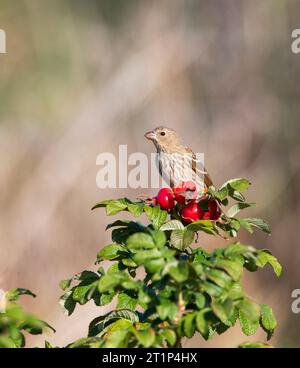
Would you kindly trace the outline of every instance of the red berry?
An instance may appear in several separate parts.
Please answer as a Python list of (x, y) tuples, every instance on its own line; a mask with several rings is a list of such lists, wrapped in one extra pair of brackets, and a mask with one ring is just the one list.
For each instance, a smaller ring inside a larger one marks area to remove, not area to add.
[(196, 198), (193, 199), (196, 199), (197, 195), (198, 195), (196, 191), (196, 184), (192, 181), (185, 181), (187, 182), (181, 181), (178, 186), (173, 188), (173, 192), (176, 200), (178, 203), (185, 204), (186, 198), (186, 192), (188, 191), (195, 192), (195, 195), (191, 196)]
[(187, 223), (189, 223), (200, 219), (201, 208), (199, 207), (197, 203), (191, 202), (182, 208), (181, 212), (181, 216), (183, 220)]
[(156, 197), (158, 205), (159, 204), (161, 208), (161, 209), (169, 211), (173, 209), (175, 204), (174, 202), (173, 193), (171, 189), (169, 188), (162, 188), (158, 193)]
[(211, 215), (209, 211), (205, 211), (201, 209), (200, 210), (200, 215), (199, 215), (201, 220), (209, 220), (211, 219)]
[(216, 200), (210, 200), (208, 206), (210, 215), (210, 219), (213, 220), (217, 220), (219, 219), (221, 215), (221, 211), (219, 206)]

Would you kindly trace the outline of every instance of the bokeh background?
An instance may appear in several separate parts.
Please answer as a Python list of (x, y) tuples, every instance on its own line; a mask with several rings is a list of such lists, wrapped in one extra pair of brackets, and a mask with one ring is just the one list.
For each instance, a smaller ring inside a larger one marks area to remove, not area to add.
[[(38, 294), (38, 299), (23, 298), (26, 307), (57, 328), (57, 333), (46, 336), (53, 344), (64, 345), (86, 334), (88, 322), (100, 312), (93, 304), (78, 308), (71, 317), (64, 316), (58, 304), (60, 293), (58, 282), (86, 268), (92, 268), (96, 252), (109, 242), (109, 233), (104, 232), (105, 225), (112, 220), (104, 217), (104, 211), (91, 212), (90, 207), (99, 200), (127, 195), (133, 197), (143, 193), (154, 194), (153, 190), (98, 189), (96, 185), (96, 156), (105, 151), (117, 153), (119, 144), (128, 144), (128, 152), (153, 152), (153, 146), (142, 137), (146, 130), (162, 124), (178, 130), (188, 145), (198, 152), (204, 152), (206, 164), (217, 186), (232, 177), (248, 177), (253, 184), (247, 198), (260, 204), (247, 214), (265, 218), (273, 228), (271, 238), (258, 231), (252, 236), (241, 232), (241, 241), (263, 248), (269, 248), (280, 260), (284, 268), (282, 277), (278, 280), (270, 269), (245, 276), (246, 289), (257, 301), (269, 303), (277, 315), (279, 327), (272, 341), (275, 346), (294, 347), (300, 345), (300, 316), (291, 312), (291, 291), (300, 287), (299, 194), (300, 175), (299, 146), (300, 123), (300, 56), (291, 52), (291, 31), (300, 27), (300, 2), (296, 0), (167, 0), (163, 1), (113, 0), (43, 0), (0, 0), (0, 27), (7, 33), (7, 53), (0, 56), (0, 288), (26, 287)], [(190, 347), (213, 346), (233, 347), (246, 340), (265, 339), (261, 331), (251, 338), (245, 338), (238, 325), (233, 330), (207, 343), (198, 338), (184, 343)], [(224, 245), (224, 241), (203, 239), (202, 245), (209, 248)], [(30, 344), (42, 346), (43, 338), (35, 338)]]

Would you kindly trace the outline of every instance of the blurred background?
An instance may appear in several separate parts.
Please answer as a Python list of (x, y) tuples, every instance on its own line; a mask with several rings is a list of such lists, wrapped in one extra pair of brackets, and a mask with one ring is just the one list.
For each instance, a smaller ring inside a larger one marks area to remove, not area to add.
[[(38, 295), (38, 299), (23, 298), (25, 307), (57, 328), (57, 333), (46, 337), (53, 344), (64, 345), (87, 334), (87, 323), (99, 314), (99, 309), (91, 304), (76, 309), (71, 317), (64, 316), (58, 302), (61, 292), (58, 286), (59, 281), (85, 269), (93, 268), (96, 252), (110, 241), (110, 234), (103, 229), (113, 218), (106, 218), (103, 211), (89, 211), (93, 204), (103, 199), (154, 193), (150, 190), (99, 189), (96, 185), (96, 158), (99, 153), (107, 151), (118, 154), (118, 144), (128, 144), (128, 152), (153, 152), (152, 144), (143, 138), (144, 132), (159, 125), (165, 125), (177, 130), (196, 152), (204, 152), (206, 164), (217, 186), (233, 177), (247, 177), (253, 184), (248, 195), (248, 200), (258, 202), (258, 207), (244, 214), (263, 218), (271, 224), (273, 231), (271, 237), (257, 231), (253, 236), (240, 232), (241, 241), (262, 248), (269, 248), (280, 260), (284, 269), (282, 277), (278, 280), (270, 268), (244, 277), (246, 290), (259, 302), (272, 305), (280, 325), (272, 341), (275, 346), (292, 347), (300, 346), (300, 316), (291, 312), (291, 291), (300, 287), (300, 243), (297, 228), (299, 221), (300, 147), (299, 143), (300, 125), (300, 56), (291, 52), (291, 31), (300, 27), (300, 2), (296, 0), (185, 0), (148, 1), (128, 0), (54, 0), (48, 1), (26, 0), (0, 0), (0, 28), (7, 32), (7, 53), (0, 56), (0, 288), (27, 287)], [(244, 341), (265, 339), (262, 331), (250, 338), (243, 336), (238, 324), (234, 329), (207, 343), (198, 337), (183, 344), (190, 347), (214, 346), (233, 347)], [(225, 245), (225, 241), (205, 239), (199, 244), (208, 248)], [(43, 346), (43, 338), (31, 339), (31, 345)]]

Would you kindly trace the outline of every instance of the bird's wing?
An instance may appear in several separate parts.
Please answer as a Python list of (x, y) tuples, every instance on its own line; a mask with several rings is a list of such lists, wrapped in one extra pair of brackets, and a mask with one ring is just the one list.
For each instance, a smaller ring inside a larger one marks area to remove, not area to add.
[(201, 160), (197, 160), (196, 154), (188, 147), (185, 147), (187, 153), (191, 153), (193, 155), (192, 162), (192, 168), (194, 172), (195, 172), (197, 177), (202, 177), (204, 181), (204, 183), (207, 188), (213, 185), (212, 179), (211, 178)]

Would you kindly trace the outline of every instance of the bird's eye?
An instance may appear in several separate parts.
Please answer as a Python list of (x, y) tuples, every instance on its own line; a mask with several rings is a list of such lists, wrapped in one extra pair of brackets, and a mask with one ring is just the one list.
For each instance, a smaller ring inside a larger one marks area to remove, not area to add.
[(162, 136), (165, 136), (166, 133), (163, 131), (159, 134)]

